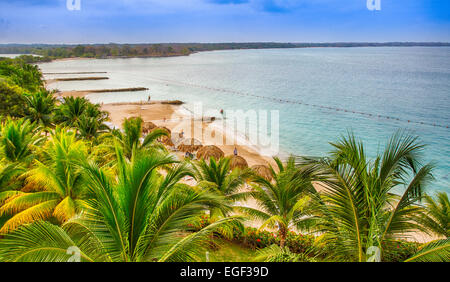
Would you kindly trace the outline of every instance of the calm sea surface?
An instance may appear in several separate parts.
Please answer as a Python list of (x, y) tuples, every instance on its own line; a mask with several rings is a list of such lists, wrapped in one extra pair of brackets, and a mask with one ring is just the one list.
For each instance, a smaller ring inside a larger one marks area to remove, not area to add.
[[(372, 156), (383, 148), (388, 138), (399, 129), (406, 129), (419, 136), (421, 141), (427, 145), (423, 161), (436, 161), (435, 182), (429, 189), (450, 192), (450, 128), (450, 82), (450, 48), (387, 48), (328, 48), (249, 50), (202, 52), (186, 57), (139, 59), (78, 60), (53, 62), (39, 65), (44, 72), (106, 72), (110, 79), (101, 81), (84, 81), (55, 83), (50, 86), (62, 90), (78, 90), (129, 87), (149, 87), (149, 91), (141, 92), (93, 94), (88, 97), (95, 102), (118, 102), (146, 100), (149, 94), (154, 99), (179, 99), (187, 102), (186, 107), (191, 109), (194, 102), (202, 101), (207, 109), (280, 110), (280, 144), (283, 154), (292, 154), (315, 156), (324, 155), (333, 148), (328, 143), (336, 140), (348, 131), (352, 131), (365, 142), (368, 154)], [(48, 78), (82, 76), (95, 76), (95, 74), (73, 75), (47, 75)], [(273, 98), (288, 100), (295, 103), (273, 100)]]

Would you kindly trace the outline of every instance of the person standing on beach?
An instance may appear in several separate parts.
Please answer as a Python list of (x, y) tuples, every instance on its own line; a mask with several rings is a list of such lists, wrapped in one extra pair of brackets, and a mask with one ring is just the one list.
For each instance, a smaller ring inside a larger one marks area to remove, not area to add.
[(150, 94), (148, 97), (148, 102), (150, 102), (151, 98)]
[(237, 148), (235, 146), (234, 151), (234, 155), (237, 156), (238, 154)]

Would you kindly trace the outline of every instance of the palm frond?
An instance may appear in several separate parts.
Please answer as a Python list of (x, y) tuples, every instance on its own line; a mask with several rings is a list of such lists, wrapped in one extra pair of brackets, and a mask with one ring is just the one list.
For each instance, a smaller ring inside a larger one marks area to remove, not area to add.
[(449, 238), (445, 239), (431, 242), (426, 245), (422, 247), (420, 251), (405, 261), (406, 262), (446, 262), (450, 261), (450, 239)]
[(48, 219), (52, 214), (54, 209), (58, 202), (58, 200), (50, 200), (45, 202), (35, 205), (23, 211), (16, 214), (6, 221), (0, 230), (1, 235), (2, 234), (10, 232), (14, 230), (21, 225), (28, 223), (34, 222), (35, 221)]
[(215, 222), (195, 233), (189, 235), (180, 240), (175, 244), (166, 252), (164, 253), (158, 261), (160, 262), (177, 261), (195, 261), (199, 260), (200, 255), (204, 252), (206, 245), (203, 243), (207, 240), (209, 235), (221, 226), (237, 220), (237, 217), (227, 217), (219, 220)]
[(259, 262), (313, 262), (317, 261), (312, 257), (310, 257), (305, 253), (298, 253), (300, 254), (293, 253), (287, 248), (282, 248), (275, 244), (257, 251), (256, 257), (252, 261)]
[(450, 237), (450, 202), (447, 193), (443, 192), (440, 192), (435, 199), (428, 195), (424, 195), (425, 205), (425, 211), (419, 220), (419, 223), (426, 229), (438, 236)]
[[(77, 247), (77, 245), (64, 230), (60, 227), (44, 221), (40, 221), (22, 227), (12, 233), (6, 235), (0, 242), (0, 257), (2, 261), (17, 262), (67, 262), (73, 254), (69, 252), (71, 247)], [(80, 261), (93, 261), (93, 259), (86, 255), (84, 252), (80, 251)]]

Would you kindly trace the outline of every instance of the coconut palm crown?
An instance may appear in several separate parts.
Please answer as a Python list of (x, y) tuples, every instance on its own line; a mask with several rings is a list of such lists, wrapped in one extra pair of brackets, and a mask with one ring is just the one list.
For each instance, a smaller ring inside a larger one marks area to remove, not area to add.
[(0, 126), (0, 153), (8, 162), (17, 162), (30, 163), (34, 157), (35, 149), (44, 141), (44, 137), (40, 135), (37, 125), (25, 119), (13, 119), (8, 117)]
[(278, 158), (274, 158), (277, 165), (278, 172), (270, 165), (273, 181), (256, 174), (251, 181), (256, 184), (253, 187), (252, 197), (257, 201), (259, 208), (242, 207), (241, 210), (253, 217), (263, 221), (260, 230), (266, 227), (277, 229), (280, 240), (280, 247), (284, 249), (287, 234), (291, 228), (304, 229), (308, 224), (310, 218), (309, 201), (310, 195), (315, 193), (312, 183), (316, 177), (314, 170), (309, 167), (298, 168), (296, 165), (295, 157), (290, 157), (285, 164)]
[(375, 248), (380, 251), (381, 259), (384, 248), (392, 248), (394, 240), (409, 238), (413, 232), (424, 229), (417, 223), (424, 210), (417, 204), (423, 195), (424, 188), (432, 178), (432, 164), (420, 165), (420, 154), (424, 146), (419, 143), (416, 137), (404, 133), (398, 132), (390, 138), (383, 152), (371, 161), (367, 156), (363, 144), (357, 140), (351, 133), (333, 145), (335, 149), (332, 153), (331, 157), (313, 161), (324, 177), (321, 182), (325, 189), (318, 201), (319, 219), (316, 223), (317, 231), (323, 233), (327, 242), (335, 246), (335, 253), (340, 259), (347, 260), (365, 261), (370, 257), (369, 253)]
[(249, 197), (250, 193), (247, 191), (241, 191), (244, 185), (251, 175), (250, 170), (235, 169), (231, 170), (230, 158), (222, 158), (217, 161), (213, 156), (207, 161), (203, 159), (196, 162), (195, 161), (193, 166), (196, 178), (199, 186), (209, 190), (226, 199), (226, 204), (219, 209), (210, 209), (210, 217), (218, 217), (226, 215), (232, 210), (236, 201), (243, 200)]
[(123, 152), (126, 157), (130, 159), (134, 153), (151, 148), (165, 150), (164, 146), (156, 142), (159, 137), (168, 135), (167, 131), (163, 129), (155, 129), (144, 137), (142, 133), (142, 129), (143, 121), (139, 116), (135, 118), (129, 118), (124, 120), (123, 125), (123, 132), (118, 130), (112, 131), (116, 141), (120, 144), (123, 149)]
[(26, 187), (32, 191), (7, 191), (0, 193), (0, 198), (4, 199), (4, 203), (0, 208), (0, 215), (9, 214), (13, 216), (0, 228), (0, 233), (4, 233), (12, 231), (21, 225), (39, 220), (50, 219), (54, 219), (60, 222), (64, 222), (81, 212), (82, 207), (85, 205), (85, 200), (89, 197), (83, 182), (81, 172), (77, 166), (80, 161), (87, 159), (87, 153), (86, 148), (83, 142), (76, 139), (75, 134), (62, 128), (57, 128), (45, 148), (47, 159), (42, 162), (35, 160), (35, 167), (25, 174), (28, 183)]

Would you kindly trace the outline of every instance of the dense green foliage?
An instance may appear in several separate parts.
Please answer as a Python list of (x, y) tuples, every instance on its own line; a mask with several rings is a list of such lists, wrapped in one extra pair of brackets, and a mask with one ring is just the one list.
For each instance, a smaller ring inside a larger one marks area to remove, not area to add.
[(11, 85), (5, 81), (2, 81), (0, 76), (0, 112), (1, 116), (9, 115), (13, 117), (20, 117), (24, 115), (24, 110), (26, 102), (25, 96), (23, 94), (23, 89), (15, 85)]
[(22, 95), (25, 93), (43, 90), (43, 83), (40, 72), (37, 67), (27, 64), (21, 59), (16, 59), (0, 58), (0, 116), (8, 116), (18, 117), (23, 116), (26, 103), (26, 98)]
[(0, 80), (6, 82), (11, 85), (15, 85), (26, 91), (31, 91), (31, 92), (43, 89), (43, 82), (41, 73), (37, 66), (30, 65), (20, 58), (13, 59), (5, 58), (0, 58)]

